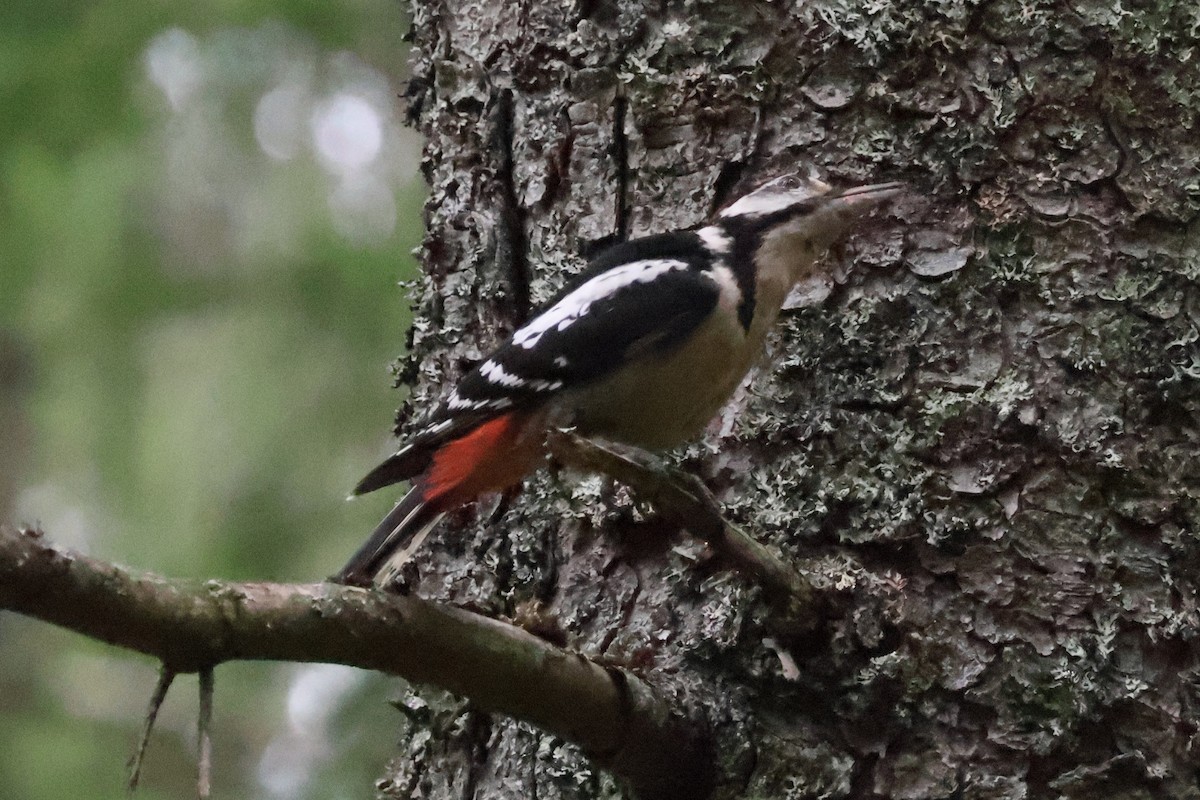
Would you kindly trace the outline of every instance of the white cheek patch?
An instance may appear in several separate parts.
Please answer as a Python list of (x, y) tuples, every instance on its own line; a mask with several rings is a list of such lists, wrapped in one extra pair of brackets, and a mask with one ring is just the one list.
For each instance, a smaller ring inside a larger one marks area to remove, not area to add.
[(571, 292), (546, 311), (515, 333), (512, 340), (513, 344), (529, 349), (535, 347), (543, 335), (552, 330), (563, 331), (587, 314), (594, 303), (611, 297), (626, 287), (639, 283), (648, 283), (666, 272), (688, 268), (687, 263), (676, 259), (648, 259), (627, 264), (611, 269), (589, 280)]

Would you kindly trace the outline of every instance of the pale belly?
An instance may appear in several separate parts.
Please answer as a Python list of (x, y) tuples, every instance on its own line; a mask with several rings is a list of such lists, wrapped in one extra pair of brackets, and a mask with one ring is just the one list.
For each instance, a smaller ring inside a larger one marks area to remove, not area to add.
[(696, 437), (726, 402), (756, 361), (762, 348), (762, 337), (754, 325), (748, 335), (732, 318), (713, 317), (701, 326), (683, 346), (661, 353), (650, 354), (640, 359), (620, 375), (563, 397), (556, 416), (585, 436), (595, 436), (650, 449), (670, 448)]

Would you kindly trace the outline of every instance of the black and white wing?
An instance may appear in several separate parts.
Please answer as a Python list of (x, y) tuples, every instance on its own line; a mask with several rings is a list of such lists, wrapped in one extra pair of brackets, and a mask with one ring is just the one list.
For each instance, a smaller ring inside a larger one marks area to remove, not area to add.
[(666, 351), (684, 341), (716, 308), (722, 287), (714, 277), (712, 247), (696, 232), (674, 232), (623, 243), (603, 253), (536, 316), (463, 377), (453, 391), (405, 446), (360, 482), (356, 495), (418, 475), (428, 467), (433, 453), (442, 443), (464, 435), (486, 421), (509, 412), (532, 408), (559, 392), (602, 380), (614, 370), (640, 356)]
[(694, 232), (678, 232), (629, 242), (607, 251), (542, 311), (465, 377), (447, 402), (448, 411), (516, 407), (538, 402), (546, 396), (601, 380), (613, 370), (645, 354), (666, 351), (683, 341), (715, 309), (721, 290), (709, 271), (709, 255)]

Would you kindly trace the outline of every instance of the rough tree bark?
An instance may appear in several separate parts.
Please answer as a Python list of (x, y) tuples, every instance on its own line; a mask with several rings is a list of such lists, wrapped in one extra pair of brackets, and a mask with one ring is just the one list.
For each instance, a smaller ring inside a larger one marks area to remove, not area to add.
[[(1041, 0), (600, 2), (414, 2), (411, 119), (427, 139), (424, 167), (431, 187), (416, 330), (400, 375), (419, 411), (583, 263), (579, 253), (610, 239), (697, 223), (734, 190), (806, 162), (819, 165), (836, 185), (904, 177), (916, 187), (891, 224), (859, 238), (799, 300), (773, 343), (778, 367), (764, 374), (681, 460), (715, 489), (734, 519), (799, 565), (826, 594), (827, 614), (817, 634), (781, 631), (755, 589), (707, 564), (692, 539), (646, 517), (602, 482), (541, 474), (503, 516), (444, 525), (424, 552), (413, 586), (420, 594), (518, 617), (530, 600), (578, 651), (627, 666), (710, 725), (719, 744), (722, 797), (982, 798), (1198, 797), (1200, 660), (1197, 644), (1200, 326), (1200, 142), (1192, 129), (1200, 103), (1200, 14), (1193, 3)], [(531, 728), (418, 689), (404, 700), (411, 717), (381, 793), (390, 798), (595, 798), (621, 792), (575, 750)]]

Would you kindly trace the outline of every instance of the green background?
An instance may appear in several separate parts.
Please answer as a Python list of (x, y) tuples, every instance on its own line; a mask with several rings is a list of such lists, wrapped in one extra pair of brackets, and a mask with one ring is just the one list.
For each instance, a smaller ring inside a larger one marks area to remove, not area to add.
[[(289, 581), (315, 581), (337, 569), (395, 497), (387, 493), (346, 504), (346, 491), (387, 449), (392, 411), (400, 399), (386, 367), (402, 348), (409, 317), (401, 281), (416, 274), (410, 252), (420, 239), (419, 141), (400, 125), (405, 23), (400, 6), (380, 0), (335, 4), (241, 0), (191, 5), (143, 0), (16, 0), (0, 7), (0, 522), (40, 524), (52, 540), (110, 560), (172, 576)], [(11, 614), (0, 615), (0, 798), (123, 797), (124, 770), (157, 672), (153, 662)], [(383, 678), (338, 667), (235, 663), (216, 670), (214, 797), (365, 797), (388, 755), (401, 717), (384, 702), (392, 688)], [(196, 680), (179, 678), (152, 739), (139, 798), (194, 797)], [(318, 155), (314, 123), (339, 96), (369, 110), (378, 147), (365, 163), (341, 167)], [(291, 93), (290, 117), (274, 116), (276, 138), (263, 145), (263, 97), (282, 87)]]

